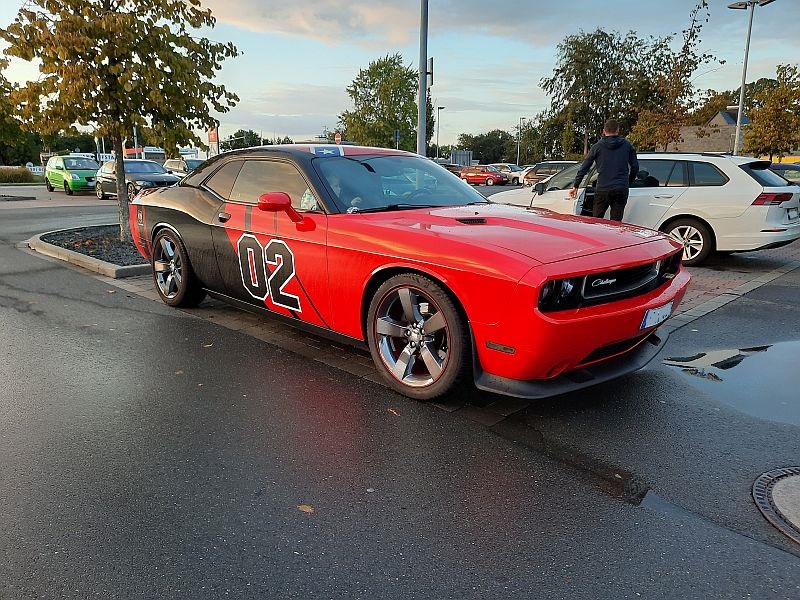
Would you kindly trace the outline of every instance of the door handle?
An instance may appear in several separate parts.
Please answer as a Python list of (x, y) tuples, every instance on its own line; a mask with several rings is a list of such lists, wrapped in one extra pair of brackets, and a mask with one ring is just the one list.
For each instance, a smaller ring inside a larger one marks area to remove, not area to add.
[(662, 195), (654, 195), (653, 197), (657, 199), (667, 199), (675, 197), (673, 196), (675, 195), (668, 194), (664, 194)]
[(223, 223), (227, 222), (231, 217), (231, 214), (225, 212), (222, 212), (218, 213), (218, 220)]

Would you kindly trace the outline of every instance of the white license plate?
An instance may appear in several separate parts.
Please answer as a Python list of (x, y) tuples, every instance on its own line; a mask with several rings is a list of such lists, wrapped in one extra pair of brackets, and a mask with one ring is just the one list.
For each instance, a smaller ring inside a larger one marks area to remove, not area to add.
[(787, 210), (787, 215), (789, 220), (793, 220), (798, 218), (798, 209), (796, 208), (791, 208)]
[(672, 314), (673, 302), (671, 301), (663, 306), (655, 308), (649, 309), (645, 312), (644, 317), (641, 324), (640, 329), (645, 329), (653, 327), (665, 321)]

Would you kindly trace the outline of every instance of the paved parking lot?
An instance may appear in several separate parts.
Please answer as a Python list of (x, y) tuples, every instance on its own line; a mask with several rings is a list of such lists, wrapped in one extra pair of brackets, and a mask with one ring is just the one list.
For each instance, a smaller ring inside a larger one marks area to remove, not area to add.
[[(735, 255), (714, 257), (703, 267), (690, 268), (694, 280), (683, 302), (674, 315), (663, 327), (668, 331), (674, 331), (791, 271), (800, 268), (800, 241), (783, 248)], [(322, 363), (380, 384), (384, 383), (374, 366), (367, 351), (338, 344), (297, 330), (275, 319), (242, 311), (217, 300), (208, 299), (195, 309), (182, 309), (187, 313), (239, 332)], [(510, 398), (500, 398), (484, 409), (469, 408), (473, 419), (484, 424), (487, 419), (500, 419), (527, 406), (528, 402)], [(160, 303), (151, 275), (116, 280), (103, 278), (110, 284)], [(448, 411), (464, 408), (464, 403), (436, 405)]]

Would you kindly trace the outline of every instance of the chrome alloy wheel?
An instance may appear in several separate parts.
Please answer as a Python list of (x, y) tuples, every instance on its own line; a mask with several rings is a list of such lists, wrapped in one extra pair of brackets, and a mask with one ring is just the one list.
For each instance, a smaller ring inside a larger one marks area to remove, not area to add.
[(176, 252), (176, 245), (175, 241), (166, 236), (162, 237), (154, 249), (153, 264), (156, 282), (162, 295), (168, 299), (175, 298), (180, 291), (183, 278), (183, 266), (180, 253)]
[(703, 251), (705, 244), (705, 240), (703, 235), (698, 229), (691, 225), (686, 224), (684, 225), (679, 225), (670, 231), (671, 236), (683, 245), (683, 261), (686, 262), (694, 261)]
[(393, 377), (404, 385), (417, 388), (431, 385), (441, 377), (445, 370), (451, 354), (450, 330), (444, 314), (433, 300), (421, 290), (408, 287), (399, 287), (384, 296), (377, 310), (374, 326), (375, 342), (381, 359)]

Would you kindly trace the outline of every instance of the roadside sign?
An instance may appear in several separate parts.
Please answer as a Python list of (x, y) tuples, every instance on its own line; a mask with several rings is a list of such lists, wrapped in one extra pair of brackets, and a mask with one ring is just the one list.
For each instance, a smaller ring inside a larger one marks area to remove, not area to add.
[(340, 144), (342, 140), (342, 136), (341, 133), (337, 132), (334, 137), (334, 140), (336, 144)]

